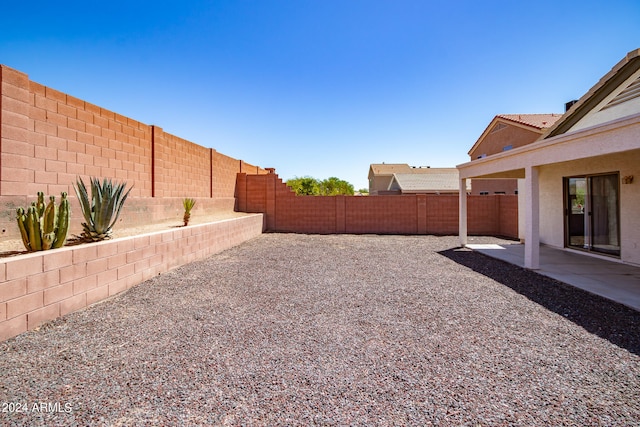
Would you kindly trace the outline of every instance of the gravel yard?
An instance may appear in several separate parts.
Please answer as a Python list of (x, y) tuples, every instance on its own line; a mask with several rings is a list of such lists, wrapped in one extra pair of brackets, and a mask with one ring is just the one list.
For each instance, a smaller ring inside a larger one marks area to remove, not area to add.
[(37, 330), (0, 343), (0, 425), (96, 425), (119, 426), (150, 425), (266, 425), (416, 425), (623, 426), (640, 425), (640, 313), (538, 275), (467, 250), (456, 250), (457, 237), (265, 234), (238, 247), (163, 274), (105, 302), (50, 323)]

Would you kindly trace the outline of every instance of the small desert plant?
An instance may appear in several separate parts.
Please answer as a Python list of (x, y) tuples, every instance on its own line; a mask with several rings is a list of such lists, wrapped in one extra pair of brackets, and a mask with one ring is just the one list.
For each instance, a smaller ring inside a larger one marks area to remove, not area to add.
[(184, 223), (184, 226), (187, 226), (190, 219), (191, 213), (190, 213), (196, 202), (196, 200), (191, 198), (185, 198), (183, 201), (184, 210), (184, 215), (183, 219)]
[(125, 192), (126, 183), (114, 183), (109, 179), (104, 179), (102, 183), (96, 178), (90, 178), (91, 184), (91, 194), (90, 198), (86, 187), (81, 178), (78, 178), (74, 188), (76, 192), (84, 218), (86, 222), (82, 223), (83, 232), (81, 237), (86, 241), (98, 241), (112, 238), (112, 229), (118, 219), (125, 201), (132, 188)]
[(45, 206), (43, 192), (38, 192), (38, 201), (33, 203), (26, 211), (21, 207), (17, 209), (17, 222), (20, 230), (23, 243), (25, 247), (28, 251), (39, 251), (62, 247), (65, 243), (70, 221), (70, 207), (66, 192), (61, 192), (61, 201), (58, 208), (55, 204), (55, 196), (50, 196), (48, 204)]

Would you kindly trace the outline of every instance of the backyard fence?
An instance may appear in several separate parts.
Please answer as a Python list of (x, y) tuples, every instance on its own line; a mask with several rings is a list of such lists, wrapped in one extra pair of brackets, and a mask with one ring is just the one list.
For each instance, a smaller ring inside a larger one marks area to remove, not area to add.
[[(365, 233), (384, 234), (424, 234), (449, 235), (458, 233), (458, 211), (459, 199), (457, 195), (418, 194), (414, 195), (363, 196), (298, 196), (274, 173), (255, 175), (240, 173), (237, 178), (237, 210), (265, 214), (265, 227), (267, 231), (326, 234), (343, 233), (361, 234)], [(478, 235), (492, 235), (518, 239), (518, 201), (516, 195), (491, 195), (487, 196), (468, 196), (468, 233)]]

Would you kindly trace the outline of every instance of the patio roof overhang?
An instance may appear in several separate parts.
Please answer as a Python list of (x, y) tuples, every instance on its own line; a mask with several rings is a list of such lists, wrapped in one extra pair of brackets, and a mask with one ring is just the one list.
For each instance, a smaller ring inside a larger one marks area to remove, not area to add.
[(467, 195), (464, 190), (468, 179), (491, 178), (524, 178), (524, 202), (525, 222), (524, 227), (525, 249), (525, 268), (539, 269), (540, 223), (539, 171), (542, 166), (554, 164), (640, 150), (640, 114), (636, 114), (599, 125), (541, 140), (519, 148), (456, 166), (460, 176), (459, 230), (460, 242), (463, 247), (467, 242)]
[(529, 167), (534, 167), (588, 158), (640, 149), (640, 113), (600, 125), (560, 135), (547, 139), (540, 140), (531, 144), (481, 159), (474, 160), (457, 166), (460, 173), (460, 179), (483, 178), (525, 178), (525, 170)]

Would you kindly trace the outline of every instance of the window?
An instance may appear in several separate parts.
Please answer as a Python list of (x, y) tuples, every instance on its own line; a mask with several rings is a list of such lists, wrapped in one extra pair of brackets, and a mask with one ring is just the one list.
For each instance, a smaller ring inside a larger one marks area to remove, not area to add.
[(480, 191), (479, 194), (482, 195), (489, 195), (489, 192), (487, 191)]
[(507, 151), (512, 149), (513, 147), (512, 145), (508, 145), (504, 147), (503, 146), (503, 151)]
[(565, 244), (568, 247), (601, 253), (620, 257), (620, 244), (619, 207), (619, 172), (599, 175), (587, 175), (564, 178), (565, 216)]

